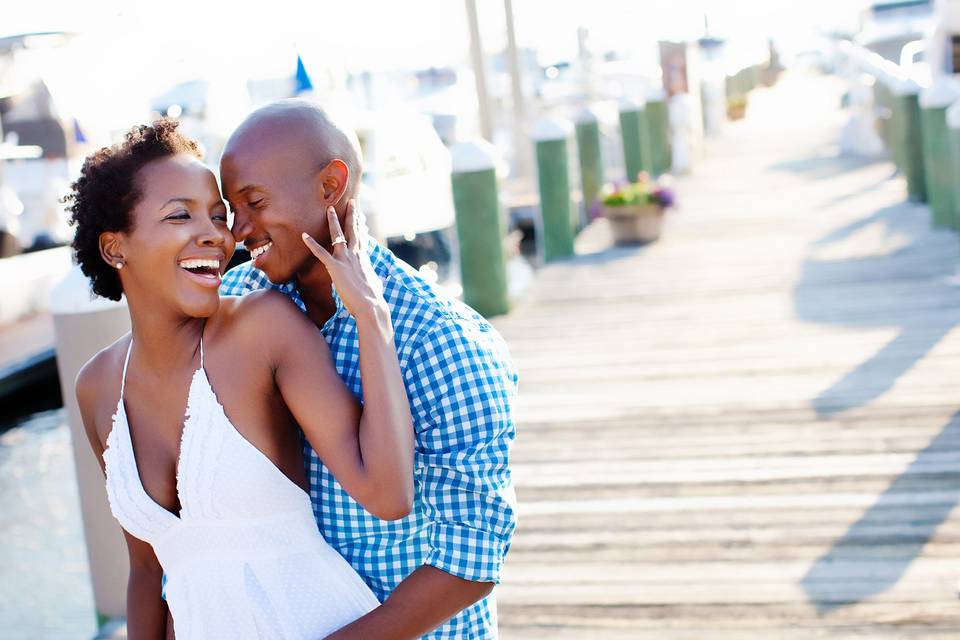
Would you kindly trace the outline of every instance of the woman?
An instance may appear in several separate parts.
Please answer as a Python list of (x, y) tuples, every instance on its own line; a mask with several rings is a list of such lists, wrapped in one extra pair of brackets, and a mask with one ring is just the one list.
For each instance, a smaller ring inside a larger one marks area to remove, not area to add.
[[(129, 638), (164, 638), (169, 608), (178, 640), (226, 638), (321, 638), (377, 606), (377, 600), (355, 572), (319, 535), (306, 486), (298, 428), (346, 490), (374, 515), (388, 520), (403, 517), (411, 509), (413, 490), (413, 428), (393, 341), (393, 331), (380, 283), (358, 247), (352, 207), (348, 207), (346, 238), (332, 208), (327, 213), (334, 243), (330, 254), (304, 234), (304, 240), (329, 270), (336, 289), (358, 325), (365, 405), (361, 408), (338, 377), (322, 334), (283, 296), (268, 291), (239, 298), (219, 298), (217, 285), (235, 247), (214, 175), (200, 162), (196, 145), (178, 133), (174, 121), (133, 128), (122, 144), (101, 150), (87, 159), (70, 198), (77, 261), (99, 295), (114, 299), (127, 295), (132, 332), (96, 355), (78, 375), (76, 391), (88, 438), (104, 469), (111, 510), (124, 529), (131, 564), (127, 604)], [(166, 575), (166, 605), (161, 595), (161, 578)]]

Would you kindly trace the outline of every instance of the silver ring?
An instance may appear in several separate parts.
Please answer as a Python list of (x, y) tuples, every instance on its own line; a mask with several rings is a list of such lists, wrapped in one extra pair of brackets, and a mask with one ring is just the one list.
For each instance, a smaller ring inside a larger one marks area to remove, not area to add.
[(333, 246), (340, 244), (346, 245), (347, 243), (345, 237), (341, 235), (334, 239), (332, 243)]

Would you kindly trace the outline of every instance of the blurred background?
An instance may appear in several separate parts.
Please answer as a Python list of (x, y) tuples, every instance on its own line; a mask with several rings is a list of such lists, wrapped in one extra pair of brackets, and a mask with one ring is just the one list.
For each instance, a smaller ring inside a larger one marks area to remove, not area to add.
[[(0, 486), (0, 638), (93, 638), (112, 615), (95, 597), (70, 434), (58, 377), (55, 314), (96, 310), (71, 268), (69, 228), (61, 201), (88, 153), (120, 140), (129, 127), (163, 116), (180, 119), (184, 131), (199, 141), (212, 168), (230, 132), (251, 109), (275, 99), (296, 96), (318, 101), (356, 129), (366, 164), (361, 202), (373, 234), (427, 279), (470, 302), (470, 260), (459, 252), (456, 182), (458, 155), (480, 147), (496, 172), (509, 300), (522, 300), (544, 266), (553, 260), (543, 210), (550, 187), (538, 148), (557, 126), (572, 140), (572, 124), (597, 123), (600, 175), (591, 185), (573, 146), (564, 158), (570, 230), (575, 236), (602, 215), (596, 208), (616, 184), (637, 180), (638, 167), (682, 191), (684, 176), (696, 175), (698, 161), (709, 154), (709, 142), (749, 115), (747, 94), (786, 77), (835, 75), (842, 83), (816, 86), (836, 97), (835, 110), (845, 109), (837, 150), (859, 156), (909, 155), (884, 137), (896, 110), (874, 89), (885, 72), (890, 95), (900, 95), (904, 82), (926, 88), (956, 60), (955, 16), (929, 1), (806, 0), (594, 0), (585, 4), (540, 0), (446, 0), (236, 3), (10, 0), (0, 10)], [(655, 103), (667, 109), (660, 130), (669, 147), (665, 166), (633, 162), (624, 114)], [(803, 91), (778, 107), (805, 108)]]
[[(469, 28), (467, 10), (460, 2), (352, 3), (347, 6), (279, 0), (267, 8), (241, 4), (228, 11), (206, 3), (167, 2), (162, 9), (105, 1), (86, 6), (45, 0), (19, 4), (7, 11), (0, 48), (0, 106), (5, 144), (39, 156), (5, 160), (2, 205), (3, 256), (64, 243), (71, 237), (58, 203), (88, 152), (118, 140), (129, 127), (164, 114), (182, 120), (184, 129), (202, 142), (210, 165), (216, 167), (225, 138), (249, 110), (277, 98), (301, 94), (314, 98), (355, 124), (366, 156), (368, 183), (375, 193), (394, 188), (396, 175), (413, 173), (419, 161), (443, 171), (441, 146), (479, 135), (492, 141), (508, 164), (508, 191), (515, 200), (533, 189), (533, 168), (525, 142), (538, 118), (547, 112), (572, 117), (588, 101), (615, 120), (617, 101), (661, 86), (661, 43), (718, 39), (717, 73), (729, 75), (768, 58), (772, 41), (781, 56), (792, 61), (821, 52), (825, 35), (855, 28), (865, 3), (851, 0), (809, 2), (802, 8), (790, 2), (643, 2), (636, 5), (604, 0), (583, 7), (559, 7), (535, 0), (514, 1), (509, 24), (503, 2), (476, 2), (476, 34)], [(401, 222), (384, 212), (380, 233), (384, 238), (411, 235), (452, 224), (452, 213), (442, 220)], [(485, 95), (478, 99), (474, 43), (480, 50)], [(376, 218), (376, 206), (377, 194), (372, 194), (367, 213)]]

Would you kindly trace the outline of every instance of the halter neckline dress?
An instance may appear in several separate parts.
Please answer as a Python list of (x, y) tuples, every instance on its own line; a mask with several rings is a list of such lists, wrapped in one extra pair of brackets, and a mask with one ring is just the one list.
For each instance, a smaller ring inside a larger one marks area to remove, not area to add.
[(125, 382), (133, 341), (131, 337), (124, 363), (120, 395), (103, 455), (106, 473), (106, 487), (111, 511), (124, 530), (151, 545), (167, 577), (166, 596), (178, 640), (262, 638), (292, 640), (321, 638), (375, 608), (380, 603), (353, 568), (319, 534), (308, 494), (277, 468), (273, 462), (235, 429), (217, 398), (204, 370), (202, 336), (200, 343), (200, 365), (191, 379), (176, 471), (176, 488), (181, 507), (179, 517), (149, 497), (140, 480), (124, 403)]

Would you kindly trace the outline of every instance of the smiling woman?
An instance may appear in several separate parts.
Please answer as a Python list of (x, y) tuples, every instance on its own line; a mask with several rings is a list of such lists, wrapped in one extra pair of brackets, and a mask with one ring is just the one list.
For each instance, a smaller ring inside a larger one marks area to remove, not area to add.
[[(79, 265), (90, 281), (95, 294), (117, 301), (124, 292), (119, 272), (127, 263), (118, 255), (109, 260), (108, 251), (116, 251), (116, 247), (108, 249), (100, 243), (102, 234), (110, 234), (115, 242), (118, 234), (131, 232), (134, 226), (133, 208), (143, 193), (143, 183), (149, 176), (139, 174), (165, 173), (152, 165), (153, 161), (184, 156), (177, 162), (187, 171), (192, 159), (199, 160), (197, 144), (177, 132), (178, 122), (161, 120), (151, 127), (145, 126), (136, 127), (127, 134), (124, 145), (114, 148), (103, 148), (89, 157), (83, 166), (81, 175), (73, 186), (73, 192), (67, 198), (72, 223), (78, 228), (72, 244)], [(187, 198), (177, 196), (162, 203), (157, 213), (164, 212), (160, 220), (184, 218), (183, 206)], [(223, 207), (213, 180), (215, 200)], [(197, 162), (197, 171), (206, 169)], [(226, 209), (222, 213), (225, 228)]]

